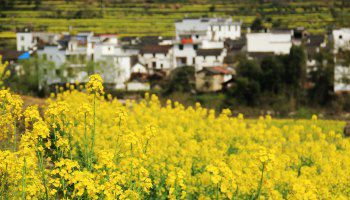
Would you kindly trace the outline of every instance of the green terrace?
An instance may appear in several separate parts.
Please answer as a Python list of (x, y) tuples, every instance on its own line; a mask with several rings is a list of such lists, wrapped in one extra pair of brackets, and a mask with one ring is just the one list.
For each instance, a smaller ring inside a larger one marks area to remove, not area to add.
[(174, 36), (174, 21), (186, 17), (217, 16), (231, 16), (235, 19), (243, 20), (243, 28), (250, 26), (250, 23), (254, 20), (258, 13), (262, 16), (266, 27), (283, 28), (293, 28), (299, 26), (304, 26), (312, 33), (324, 33), (330, 28), (333, 23), (336, 26), (346, 26), (350, 25), (350, 9), (349, 5), (345, 5), (340, 1), (320, 1), (314, 0), (306, 1), (286, 2), (277, 4), (269, 3), (259, 3), (259, 1), (215, 1), (211, 0), (183, 1), (170, 1), (174, 3), (161, 3), (159, 0), (152, 3), (146, 3), (140, 0), (119, 2), (103, 0), (104, 4), (103, 8), (100, 7), (100, 1), (73, 1), (53, 0), (43, 1), (36, 7), (33, 0), (30, 5), (26, 0), (4, 0), (13, 2), (13, 7), (9, 8), (2, 8), (0, 11), (0, 37), (6, 37), (10, 38), (15, 36), (14, 32), (19, 28), (30, 27), (38, 31), (60, 32), (68, 30), (70, 26), (76, 31), (93, 31), (97, 33), (117, 33), (123, 36), (136, 36), (153, 35)]

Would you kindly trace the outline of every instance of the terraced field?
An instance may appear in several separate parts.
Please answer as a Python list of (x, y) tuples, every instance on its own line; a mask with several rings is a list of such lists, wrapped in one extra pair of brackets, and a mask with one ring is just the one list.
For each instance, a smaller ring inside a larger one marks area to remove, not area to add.
[(145, 3), (141, 0), (120, 2), (104, 0), (103, 6), (100, 5), (100, 1), (86, 0), (76, 0), (72, 1), (64, 0), (52, 0), (42, 1), (41, 5), (36, 7), (33, 0), (30, 5), (27, 0), (15, 0), (13, 8), (3, 8), (0, 11), (0, 38), (10, 38), (15, 36), (14, 33), (17, 28), (30, 27), (39, 30), (54, 32), (68, 31), (70, 26), (75, 31), (93, 31), (99, 33), (118, 33), (121, 35), (130, 35), (134, 36), (145, 35), (155, 35), (172, 36), (174, 33), (174, 21), (186, 17), (215, 16), (233, 16), (234, 19), (239, 19), (243, 20), (243, 26), (249, 26), (258, 13), (262, 15), (266, 26), (270, 27), (272, 26), (284, 28), (290, 28), (298, 26), (303, 26), (315, 33), (323, 33), (333, 26), (345, 26), (350, 24), (350, 7), (340, 1), (321, 1), (315, 0), (287, 3), (257, 3), (254, 1), (248, 1), (237, 3), (230, 1), (197, 0), (195, 4), (187, 1), (180, 1), (183, 3), (161, 3), (157, 2), (149, 3)]

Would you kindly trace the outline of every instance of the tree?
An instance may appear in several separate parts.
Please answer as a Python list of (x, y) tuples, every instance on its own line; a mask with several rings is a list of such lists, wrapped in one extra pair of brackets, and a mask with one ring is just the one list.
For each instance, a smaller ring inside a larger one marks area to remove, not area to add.
[(6, 10), (14, 8), (15, 2), (14, 0), (1, 0), (0, 3), (0, 8)]
[(242, 77), (238, 77), (236, 80), (236, 84), (232, 91), (230, 96), (232, 96), (238, 100), (240, 102), (250, 106), (254, 106), (260, 103), (260, 86), (258, 81), (249, 79), (250, 78)]
[(215, 5), (211, 5), (209, 8), (209, 12), (215, 12), (216, 10), (216, 6)]
[(178, 92), (191, 92), (195, 90), (195, 71), (194, 67), (186, 66), (185, 67), (181, 67), (174, 70), (170, 76), (170, 79), (166, 87), (165, 94), (169, 94), (177, 91)]
[(263, 26), (263, 21), (260, 15), (256, 17), (252, 23), (250, 28), (251, 28), (252, 31), (259, 31), (265, 29), (264, 24)]
[(42, 1), (40, 0), (35, 0), (34, 4), (35, 2), (35, 9), (39, 9), (39, 8), (41, 5)]
[(292, 46), (290, 53), (286, 58), (284, 61), (285, 61), (285, 74), (284, 78), (286, 85), (287, 92), (289, 95), (292, 109), (295, 109), (299, 102), (304, 91), (304, 88), (306, 80), (306, 57), (304, 48), (301, 46)]
[(271, 92), (275, 94), (281, 93), (284, 86), (283, 78), (284, 74), (284, 67), (282, 63), (279, 58), (279, 57), (274, 56), (270, 56), (263, 59), (261, 63), (261, 76), (260, 80), (261, 90), (264, 91)]
[(249, 60), (245, 58), (238, 58), (240, 59), (236, 77), (235, 86), (228, 90), (227, 101), (226, 99), (227, 104), (232, 105), (232, 99), (237, 99), (238, 102), (243, 103), (247, 105), (252, 106), (259, 104), (260, 100), (260, 83), (259, 81), (261, 77), (261, 70), (259, 66), (256, 62)]

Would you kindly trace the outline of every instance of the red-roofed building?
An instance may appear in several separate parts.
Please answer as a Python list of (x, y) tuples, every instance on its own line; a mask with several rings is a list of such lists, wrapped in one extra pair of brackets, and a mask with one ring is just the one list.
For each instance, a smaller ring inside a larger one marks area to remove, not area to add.
[(181, 41), (182, 44), (192, 44), (193, 42), (192, 38), (183, 38)]

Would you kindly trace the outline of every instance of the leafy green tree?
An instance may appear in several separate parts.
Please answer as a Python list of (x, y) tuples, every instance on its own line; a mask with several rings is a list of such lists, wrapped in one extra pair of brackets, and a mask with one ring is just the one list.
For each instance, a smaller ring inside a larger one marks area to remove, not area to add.
[(19, 66), (11, 76), (6, 82), (11, 88), (13, 90), (20, 93), (25, 94), (38, 94), (39, 88), (40, 85), (43, 84), (42, 79), (43, 73), (47, 72), (46, 71), (47, 66), (51, 65), (52, 67), (53, 63), (40, 59), (36, 57), (32, 57), (31, 59), (25, 60), (20, 61)]
[(242, 60), (241, 60), (239, 65), (237, 69), (237, 76), (240, 76), (245, 77), (251, 80), (259, 80), (261, 76), (261, 69), (257, 62), (250, 60), (244, 59)]
[(236, 80), (236, 84), (232, 91), (230, 96), (232, 96), (238, 100), (240, 102), (245, 104), (249, 106), (255, 106), (259, 104), (260, 102), (260, 86), (258, 81), (249, 79), (250, 78), (244, 77), (238, 77)]
[(316, 65), (315, 67), (310, 73), (309, 81), (314, 85), (308, 91), (309, 100), (313, 104), (326, 105), (330, 103), (333, 99), (334, 95), (333, 96), (334, 76), (334, 58), (331, 49), (320, 49), (322, 50), (315, 55)]
[(256, 17), (252, 23), (250, 28), (252, 29), (250, 30), (257, 32), (255, 31), (259, 31), (265, 29), (265, 27), (263, 23), (263, 21), (260, 15)]
[(169, 94), (175, 92), (191, 92), (195, 90), (195, 71), (194, 67), (188, 66), (184, 66), (186, 67), (181, 67), (174, 70), (173, 71), (170, 76), (170, 79), (165, 87), (166, 87), (165, 92), (165, 94)]
[(3, 10), (13, 9), (15, 4), (15, 1), (13, 0), (1, 0), (0, 3), (0, 9)]
[(228, 105), (234, 105), (233, 99), (236, 99), (239, 103), (243, 103), (247, 105), (252, 106), (259, 104), (260, 100), (260, 83), (259, 81), (261, 77), (261, 70), (259, 65), (254, 61), (248, 60), (245, 58), (240, 58), (239, 65), (237, 69), (235, 86), (228, 90), (227, 100), (226, 101)]
[(284, 69), (285, 71), (283, 64), (277, 56), (271, 56), (264, 58), (261, 62), (261, 76), (260, 80), (261, 90), (264, 91), (271, 92), (275, 94), (281, 93), (283, 89), (284, 85), (283, 76), (284, 78)]
[(291, 106), (292, 110), (293, 108), (294, 110), (299, 103), (303, 94), (304, 94), (304, 88), (306, 80), (306, 57), (304, 48), (301, 46), (292, 46), (290, 53), (286, 58), (285, 63), (285, 74), (284, 78), (286, 85), (287, 93), (289, 94)]
[(35, 3), (35, 9), (39, 9), (39, 8), (41, 5), (42, 1), (40, 0), (35, 0), (34, 5)]

